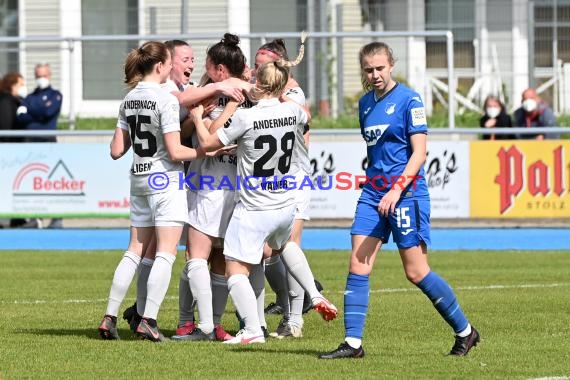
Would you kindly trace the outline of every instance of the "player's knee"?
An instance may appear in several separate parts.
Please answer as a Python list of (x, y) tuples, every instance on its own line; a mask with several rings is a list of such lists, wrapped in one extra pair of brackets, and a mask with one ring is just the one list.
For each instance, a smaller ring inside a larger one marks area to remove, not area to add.
[(408, 281), (415, 285), (417, 285), (426, 275), (425, 270), (421, 270), (417, 268), (406, 268), (405, 270), (405, 274)]

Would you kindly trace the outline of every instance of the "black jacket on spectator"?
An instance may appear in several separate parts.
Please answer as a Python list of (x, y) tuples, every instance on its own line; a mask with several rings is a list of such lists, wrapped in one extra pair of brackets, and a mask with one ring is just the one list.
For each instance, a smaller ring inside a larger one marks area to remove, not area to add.
[[(21, 103), (20, 99), (6, 92), (2, 92), (0, 95), (0, 130), (19, 130), (23, 129), (18, 122), (17, 117), (17, 110)], [(0, 137), (0, 142), (23, 142), (23, 137)]]
[[(486, 128), (485, 124), (489, 118), (487, 114), (481, 117), (480, 122), (480, 127), (488, 129), (499, 128), (512, 128), (512, 120), (510, 116), (503, 111), (497, 116), (497, 121), (495, 127), (491, 128)], [(485, 140), (507, 140), (516, 139), (516, 136), (513, 134), (486, 134), (481, 137)]]

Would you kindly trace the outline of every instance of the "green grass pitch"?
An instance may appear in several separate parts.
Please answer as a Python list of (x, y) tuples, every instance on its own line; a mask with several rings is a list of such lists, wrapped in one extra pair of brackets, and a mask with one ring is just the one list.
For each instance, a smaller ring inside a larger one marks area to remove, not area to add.
[[(237, 347), (214, 343), (171, 342), (156, 344), (135, 339), (122, 319), (119, 323), (120, 341), (103, 341), (98, 338), (97, 328), (106, 307), (106, 300), (115, 266), (123, 253), (116, 251), (0, 251), (0, 379), (179, 379), (183, 378), (286, 379), (525, 379), (545, 377), (570, 378), (570, 252), (534, 251), (498, 251), (430, 252), (430, 265), (452, 285), (467, 316), (481, 333), (482, 342), (465, 358), (452, 358), (445, 355), (453, 344), (453, 334), (423, 294), (405, 280), (397, 252), (383, 252), (378, 259), (371, 277), (371, 300), (364, 338), (365, 358), (361, 360), (322, 361), (316, 358), (319, 353), (336, 347), (343, 338), (342, 303), (349, 251), (310, 251), (307, 255), (316, 276), (325, 286), (325, 293), (340, 309), (338, 320), (327, 323), (314, 312), (305, 315), (304, 338), (296, 340), (270, 340), (264, 345)], [(173, 272), (171, 285), (159, 316), (159, 324), (166, 336), (172, 335), (177, 321), (177, 291), (183, 256), (179, 255)], [(223, 322), (227, 330), (235, 332), (238, 326), (230, 300)], [(268, 322), (270, 331), (276, 328), (280, 317), (270, 316)], [(121, 311), (135, 300), (132, 286)], [(266, 304), (275, 298), (268, 287)]]

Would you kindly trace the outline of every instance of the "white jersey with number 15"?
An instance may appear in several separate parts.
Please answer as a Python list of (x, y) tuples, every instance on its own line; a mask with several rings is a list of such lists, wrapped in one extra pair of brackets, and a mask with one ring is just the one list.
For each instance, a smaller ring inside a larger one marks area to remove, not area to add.
[[(166, 189), (157, 190), (149, 185), (149, 174), (158, 172), (165, 173), (170, 183), (169, 188), (178, 182), (178, 173), (183, 171), (183, 163), (171, 161), (165, 146), (163, 135), (170, 132), (180, 131), (179, 112), (179, 104), (177, 99), (157, 83), (147, 82), (141, 82), (126, 95), (120, 107), (117, 127), (129, 131), (133, 152), (133, 161), (131, 169), (131, 195), (144, 195), (166, 191)], [(166, 181), (165, 177), (162, 182)]]

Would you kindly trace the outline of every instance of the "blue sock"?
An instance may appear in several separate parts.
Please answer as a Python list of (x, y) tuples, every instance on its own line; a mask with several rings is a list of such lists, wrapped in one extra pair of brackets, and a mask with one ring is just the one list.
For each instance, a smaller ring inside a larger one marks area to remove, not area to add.
[(466, 329), (468, 325), (468, 322), (459, 304), (453, 291), (446, 281), (434, 272), (429, 272), (417, 285), (433, 304), (436, 309), (444, 319), (453, 329), (456, 334)]
[(367, 314), (369, 299), (369, 275), (357, 275), (349, 272), (347, 279), (344, 298), (344, 313), (345, 335), (347, 337), (362, 339), (364, 326)]

